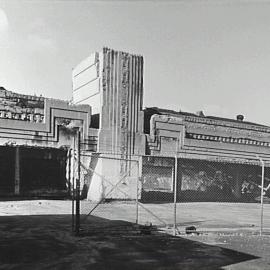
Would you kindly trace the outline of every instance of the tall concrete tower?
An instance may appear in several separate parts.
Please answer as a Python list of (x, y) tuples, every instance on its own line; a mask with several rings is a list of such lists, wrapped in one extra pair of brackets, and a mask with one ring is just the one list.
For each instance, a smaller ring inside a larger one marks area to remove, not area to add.
[[(90, 134), (92, 129), (96, 129), (98, 136), (98, 143), (97, 152), (101, 155), (111, 155), (116, 156), (122, 160), (113, 165), (113, 169), (117, 168), (120, 171), (114, 174), (122, 175), (128, 171), (130, 164), (124, 160), (132, 159), (134, 156), (145, 154), (145, 137), (143, 133), (143, 113), (142, 109), (143, 103), (143, 57), (107, 48), (103, 48), (101, 52), (95, 52), (85, 59), (74, 68), (72, 76), (73, 80), (73, 102), (76, 104), (87, 104), (91, 106), (92, 110), (92, 124), (90, 127)], [(101, 174), (106, 175), (104, 160), (100, 170)], [(110, 175), (113, 170), (110, 165)]]
[(143, 100), (143, 57), (106, 48), (103, 48), (102, 52), (97, 52), (92, 54), (80, 63), (73, 71), (73, 100), (75, 104), (89, 104), (92, 108), (93, 119), (99, 119), (99, 125), (95, 127), (99, 129), (98, 151), (102, 153), (108, 153), (121, 154), (123, 158), (131, 155), (142, 154), (142, 150), (143, 114), (142, 108)]

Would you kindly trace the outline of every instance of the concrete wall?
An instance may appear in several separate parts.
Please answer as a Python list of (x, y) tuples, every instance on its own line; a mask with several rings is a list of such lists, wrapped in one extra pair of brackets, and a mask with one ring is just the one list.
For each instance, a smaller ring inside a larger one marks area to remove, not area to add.
[[(95, 136), (90, 136), (89, 129), (91, 118), (91, 110), (89, 105), (72, 105), (64, 101), (39, 97), (17, 94), (2, 88), (0, 90), (0, 144), (2, 152), (6, 154), (10, 170), (6, 171), (2, 168), (2, 179), (7, 178), (7, 184), (3, 179), (1, 188), (3, 188), (5, 194), (14, 194), (18, 195), (29, 194), (30, 191), (37, 193), (38, 186), (42, 189), (47, 182), (47, 189), (43, 193), (48, 193), (50, 189), (56, 188), (59, 190), (60, 186), (53, 186), (61, 180), (62, 188), (67, 189), (65, 185), (70, 186), (63, 179), (67, 180), (65, 173), (66, 162), (65, 164), (66, 155), (64, 158), (64, 164), (60, 165), (58, 157), (50, 159), (42, 156), (42, 153), (49, 152), (49, 155), (54, 156), (54, 152), (60, 151), (66, 154), (66, 149), (73, 148), (73, 142), (77, 135), (77, 130), (81, 129), (82, 149), (87, 150), (92, 150), (93, 146), (91, 141)], [(63, 170), (61, 173), (55, 168), (60, 166)], [(52, 173), (47, 179), (44, 175)], [(5, 159), (1, 154), (0, 158)], [(70, 174), (70, 169), (66, 171)], [(38, 180), (43, 178), (43, 182)], [(35, 187), (34, 192), (31, 187)]]
[[(135, 200), (137, 196), (137, 184), (139, 189), (138, 192), (140, 194), (141, 187), (140, 176), (140, 171), (139, 162), (138, 158), (133, 161), (122, 160), (116, 155), (101, 154), (95, 153), (88, 157), (82, 157), (82, 161), (84, 166), (87, 170), (82, 178), (83, 183), (86, 184), (88, 192), (87, 193), (87, 199), (93, 201), (99, 201), (104, 198), (107, 199), (114, 199)], [(129, 168), (126, 173), (121, 173), (121, 162), (128, 163), (125, 165)]]
[(179, 114), (179, 116), (161, 115), (153, 115), (151, 119), (151, 130), (148, 139), (149, 154), (161, 156), (176, 156), (186, 158), (202, 159), (216, 161), (225, 161), (252, 164), (259, 164), (257, 155), (266, 161), (270, 161), (270, 129), (266, 127), (262, 127), (245, 123), (234, 123), (223, 121), (217, 121), (196, 117), (191, 119)]
[[(103, 48), (102, 51), (92, 54), (75, 67), (73, 71), (73, 101), (77, 104), (87, 104), (91, 106), (93, 114), (99, 114), (99, 127), (96, 131), (90, 129), (91, 134), (97, 135), (97, 150), (99, 157), (92, 157), (92, 160), (85, 160), (87, 167), (95, 170), (94, 175), (88, 175), (87, 185), (89, 186), (88, 195), (88, 199), (98, 201), (101, 197), (127, 199), (136, 198), (136, 191), (138, 168), (134, 169), (132, 162), (126, 160), (134, 159), (134, 156), (145, 154), (145, 136), (143, 133), (143, 57), (127, 53), (106, 48)], [(128, 175), (119, 186), (120, 190), (116, 189), (107, 196), (106, 195), (111, 186), (116, 184), (124, 175)], [(110, 184), (103, 179), (109, 179)]]
[(142, 109), (143, 99), (143, 57), (123, 52), (112, 50), (104, 47), (101, 52), (92, 54), (75, 67), (73, 71), (73, 99), (76, 104), (89, 104), (92, 108), (92, 114), (100, 113), (100, 123), (98, 139), (98, 152), (103, 153), (120, 154), (122, 158), (129, 158), (135, 154), (144, 154), (145, 142), (143, 132), (143, 113)]
[(73, 100), (74, 104), (86, 104), (91, 105), (92, 110), (92, 114), (101, 113), (102, 103), (101, 105), (102, 96), (101, 98), (102, 91), (101, 93), (102, 85), (102, 78), (100, 74), (102, 71), (102, 66), (103, 62), (102, 58), (102, 54), (98, 53), (93, 53), (74, 68), (72, 73), (73, 89)]
[(122, 158), (129, 158), (131, 155), (141, 153), (142, 149), (143, 139), (142, 130), (143, 132), (143, 114), (142, 110), (143, 94), (143, 58), (139, 56), (107, 49), (103, 49), (103, 69), (102, 78), (103, 92), (100, 143), (100, 152), (121, 154)]
[(74, 133), (71, 128), (77, 127), (82, 129), (82, 139), (87, 141), (89, 129), (91, 112), (89, 105), (80, 105), (78, 106), (70, 105), (66, 102), (58, 100), (48, 99), (44, 99), (44, 118), (42, 122), (27, 121), (15, 119), (4, 118), (0, 118), (0, 145), (22, 145), (44, 147), (53, 147), (57, 148), (62, 147), (70, 147), (73, 142)]
[[(256, 202), (260, 200), (261, 171), (262, 169), (259, 165), (238, 164), (227, 162), (217, 162), (200, 159), (195, 159), (177, 158), (177, 201), (229, 201)], [(174, 198), (175, 176), (175, 158), (160, 156), (144, 156), (142, 159), (142, 201), (149, 202), (157, 201), (160, 202), (173, 202)], [(270, 167), (265, 167), (265, 196), (270, 197), (270, 191), (267, 187), (269, 183), (270, 171)]]

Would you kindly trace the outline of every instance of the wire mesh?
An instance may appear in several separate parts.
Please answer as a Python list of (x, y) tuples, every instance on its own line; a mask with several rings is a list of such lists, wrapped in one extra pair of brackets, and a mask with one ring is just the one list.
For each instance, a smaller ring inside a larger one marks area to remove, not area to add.
[[(142, 193), (141, 200), (148, 211), (140, 208), (139, 215), (140, 222), (156, 224), (159, 228), (163, 227), (170, 228), (176, 233), (181, 232), (186, 232), (187, 228), (196, 228), (202, 232), (209, 231), (221, 231), (244, 230), (248, 231), (252, 228), (258, 232), (260, 227), (269, 230), (270, 220), (269, 205), (265, 205), (265, 219), (261, 219), (262, 213), (260, 210), (262, 171), (260, 164), (254, 165), (219, 162), (190, 159), (157, 157), (149, 156), (143, 158), (142, 173)], [(269, 167), (265, 167), (264, 176), (265, 181), (263, 194), (264, 196), (263, 202), (266, 203), (270, 201), (270, 171)]]
[[(123, 224), (121, 223), (114, 222), (114, 226), (108, 225), (107, 229), (106, 224), (110, 224), (110, 221), (125, 221), (134, 224), (137, 222), (137, 204), (139, 173), (139, 165), (138, 160), (123, 159), (110, 155), (86, 155), (82, 157), (81, 168), (81, 183), (85, 187), (81, 189), (81, 205), (80, 210), (81, 230), (85, 232), (94, 231), (97, 229), (104, 228), (101, 230), (109, 229), (111, 232), (123, 229)], [(91, 221), (93, 218), (103, 225), (97, 228), (93, 228)]]
[[(201, 232), (217, 230), (259, 229), (261, 220), (261, 229), (270, 230), (270, 205), (265, 205), (265, 220), (262, 219), (260, 209), (262, 169), (261, 165), (252, 165), (177, 158), (145, 156), (140, 159), (132, 160), (118, 158), (111, 155), (96, 154), (89, 156), (82, 156), (80, 166), (81, 170), (80, 179), (81, 186), (80, 193), (80, 212), (81, 230), (90, 232), (107, 230), (119, 233), (129, 227), (137, 230), (141, 226), (147, 226), (153, 228), (171, 230), (175, 233), (186, 232), (186, 228), (195, 227)], [(266, 166), (264, 170), (264, 203), (270, 202), (270, 168)], [(76, 176), (76, 165), (74, 171)]]

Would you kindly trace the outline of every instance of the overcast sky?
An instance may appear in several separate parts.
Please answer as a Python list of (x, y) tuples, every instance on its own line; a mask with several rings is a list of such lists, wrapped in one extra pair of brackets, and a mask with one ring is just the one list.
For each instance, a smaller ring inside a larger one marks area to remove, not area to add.
[(69, 100), (72, 96), (71, 83), (71, 69), (92, 52), (100, 50), (103, 46), (143, 55), (145, 63), (144, 84), (144, 106), (152, 106), (194, 112), (202, 109), (205, 114), (233, 118), (238, 114), (245, 114), (245, 120), (270, 125), (270, 1), (219, 0), (191, 1), (98, 1), (30, 1), (0, 0), (0, 84), (9, 90)]

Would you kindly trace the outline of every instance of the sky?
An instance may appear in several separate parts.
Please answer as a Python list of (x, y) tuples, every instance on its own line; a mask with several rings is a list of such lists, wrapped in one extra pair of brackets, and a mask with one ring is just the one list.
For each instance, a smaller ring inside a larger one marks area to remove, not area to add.
[(138, 1), (52, 1), (0, 0), (0, 85), (9, 90), (20, 93), (41, 95), (58, 99), (71, 100), (72, 94), (71, 73), (73, 68), (91, 53), (100, 50), (104, 46), (137, 54), (144, 55), (144, 107), (154, 106), (169, 109), (193, 112), (203, 110), (205, 115), (213, 115), (222, 117), (235, 118), (237, 114), (243, 114), (246, 121), (270, 125), (270, 0), (220, 0)]

